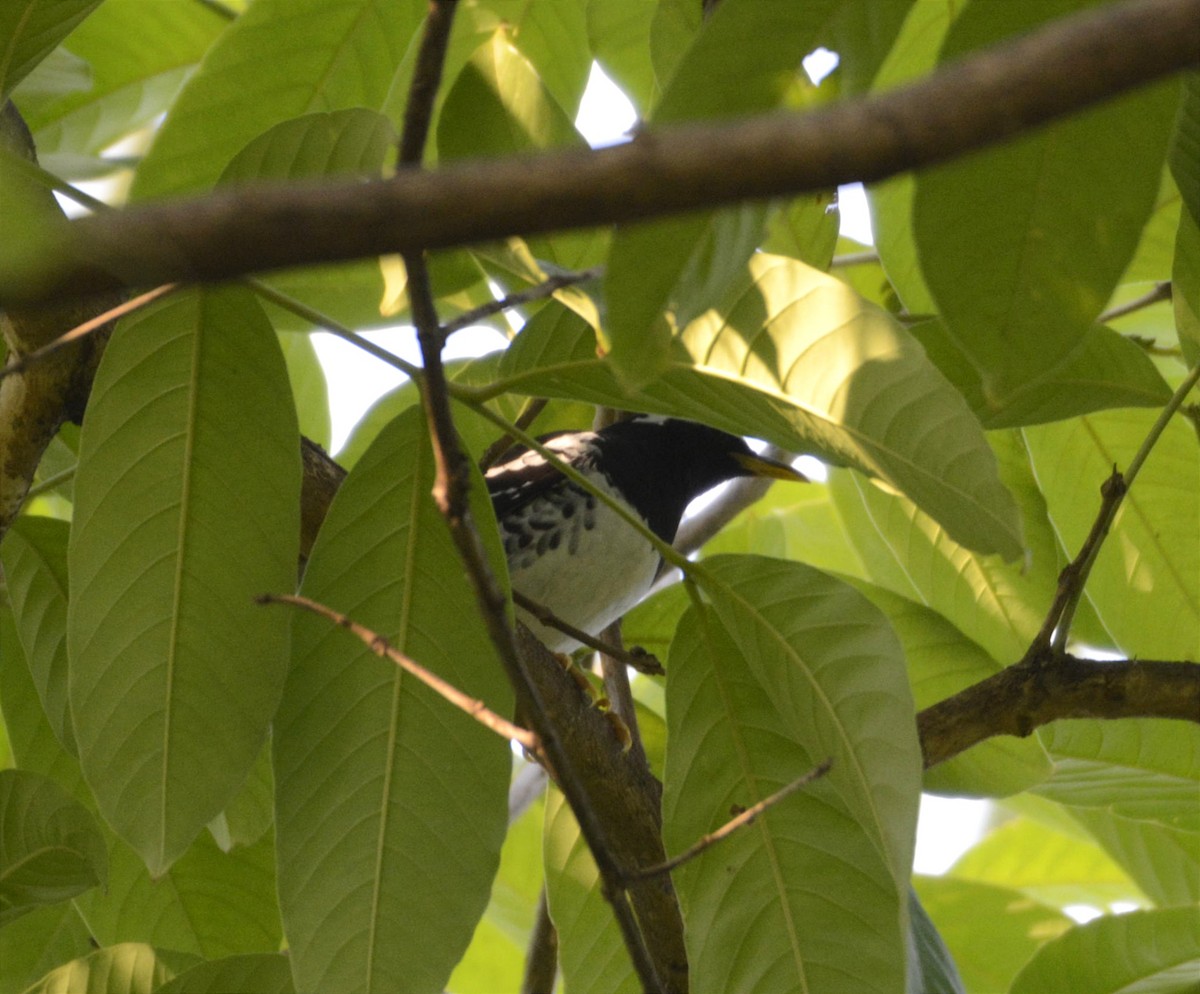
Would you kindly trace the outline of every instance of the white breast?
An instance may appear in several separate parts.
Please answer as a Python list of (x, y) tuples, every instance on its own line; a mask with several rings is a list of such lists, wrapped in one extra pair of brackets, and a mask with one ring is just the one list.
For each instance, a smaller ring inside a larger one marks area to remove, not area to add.
[[(594, 499), (573, 514), (563, 515), (561, 503), (539, 498), (522, 511), (514, 525), (535, 538), (523, 549), (514, 549), (508, 534), (510, 576), (515, 590), (548, 608), (561, 619), (594, 635), (637, 603), (648, 592), (659, 567), (659, 556), (644, 538), (607, 505)], [(537, 623), (521, 610), (517, 614), (552, 651), (566, 652), (578, 647), (578, 642), (552, 628)], [(597, 485), (611, 492), (602, 474), (587, 473)], [(540, 543), (543, 554), (535, 554)]]

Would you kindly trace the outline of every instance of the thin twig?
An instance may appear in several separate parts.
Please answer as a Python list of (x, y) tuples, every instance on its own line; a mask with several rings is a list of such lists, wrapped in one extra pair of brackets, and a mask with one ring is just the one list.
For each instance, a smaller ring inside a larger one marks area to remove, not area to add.
[(1168, 280), (1156, 283), (1150, 291), (1124, 304), (1116, 306), (1102, 313), (1097, 319), (1098, 323), (1104, 324), (1159, 302), (1171, 300), (1173, 292), (1172, 282)]
[(31, 366), (64, 348), (102, 329), (111, 322), (134, 312), (179, 288), (179, 284), (165, 284), (115, 306), (85, 321), (43, 346), (15, 359), (0, 370), (0, 380), (12, 375), (22, 374)]
[(481, 701), (469, 696), (392, 646), (386, 638), (343, 614), (301, 595), (265, 594), (255, 598), (260, 605), (287, 604), (299, 607), (318, 615), (355, 635), (376, 655), (389, 659), (472, 718), (502, 737), (518, 743), (534, 756), (541, 752), (537, 735), (505, 719), (490, 709)]
[(880, 263), (880, 257), (877, 250), (866, 250), (859, 252), (846, 254), (839, 256), (834, 256), (830, 264), (830, 269), (844, 268), (862, 264)]
[(30, 487), (25, 496), (26, 502), (57, 487), (73, 478), (77, 469), (77, 463), (38, 482)]
[(643, 673), (654, 675), (661, 675), (665, 672), (659, 662), (653, 655), (642, 650), (627, 650), (612, 643), (591, 635), (572, 625), (556, 615), (544, 605), (514, 590), (512, 594), (514, 603), (534, 617), (541, 624), (554, 628), (592, 650), (608, 656)]
[[(506, 615), (506, 599), (491, 569), (468, 505), (469, 466), (453, 421), (441, 351), (444, 341), (423, 252), (411, 249), (403, 253), (408, 279), (410, 306), (423, 359), (424, 375), (420, 381), (422, 403), (428, 421), (436, 468), (433, 497), (448, 526), (477, 599), (483, 620), (515, 692), (519, 711), (531, 725), (586, 840), (600, 875), (604, 897), (609, 901), (634, 968), (645, 990), (652, 992), (664, 991), (655, 963), (635, 917), (618, 868), (607, 842), (606, 833), (591, 804), (587, 791), (562, 745), (537, 687), (519, 651)], [(400, 141), (402, 164), (416, 165), (421, 153), (455, 5), (452, 0), (433, 0), (405, 115), (405, 132)]]
[(827, 758), (805, 774), (745, 810), (714, 831), (704, 836), (682, 853), (662, 863), (653, 866), (640, 868), (630, 875), (630, 879), (644, 879), (664, 874), (695, 858), (712, 846), (741, 828), (750, 824), (761, 814), (807, 785), (827, 774), (833, 765), (833, 758)]
[(482, 321), (491, 316), (524, 304), (538, 300), (552, 295), (560, 289), (599, 278), (603, 273), (603, 267), (597, 266), (579, 272), (556, 274), (529, 288), (479, 306), (443, 324), (443, 334), (448, 337), (455, 332)]
[[(1058, 652), (1065, 650), (1075, 611), (1096, 558), (1127, 492), (1131, 488), (1143, 465), (1169, 422), (1200, 378), (1200, 365), (1191, 370), (1163, 408), (1123, 474), (1115, 469), (1101, 489), (1102, 497), (1101, 507), (1090, 532), (1079, 553), (1060, 575), (1059, 590), (1050, 614), (1031, 649), (1046, 644), (1038, 640), (1048, 637), (1050, 645)], [(1046, 636), (1047, 625), (1054, 631), (1052, 636)]]

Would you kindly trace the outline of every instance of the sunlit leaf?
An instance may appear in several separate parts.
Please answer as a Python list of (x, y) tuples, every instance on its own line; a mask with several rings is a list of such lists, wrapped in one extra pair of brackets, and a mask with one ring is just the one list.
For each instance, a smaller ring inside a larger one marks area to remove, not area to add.
[(1013, 977), (1041, 945), (1068, 930), (1073, 922), (1057, 910), (1041, 905), (1015, 890), (945, 877), (916, 876), (913, 883), (925, 910), (934, 922), (951, 953), (967, 991), (1005, 994)]
[(609, 903), (603, 898), (598, 870), (570, 808), (556, 789), (547, 795), (544, 847), (546, 882), (550, 911), (558, 933), (560, 967), (566, 989), (575, 994), (635, 994), (642, 989), (624, 946)]
[(273, 330), (246, 290), (230, 289), (175, 295), (125, 321), (109, 343), (93, 388), (82, 439), (68, 562), (72, 581), (68, 628), (71, 706), (82, 766), (106, 820), (161, 874), (187, 847), (199, 830), (230, 801), (261, 749), (286, 673), (286, 617), (257, 607), (252, 599), (262, 591), (292, 588), (298, 554), (300, 465), (297, 427), (282, 357)]
[(954, 878), (1019, 890), (1040, 903), (1061, 908), (1070, 905), (1085, 905), (1102, 908), (1116, 901), (1145, 902), (1146, 898), (1125, 872), (1096, 844), (1042, 824), (1027, 817), (1018, 817), (994, 829), (956, 861), (947, 873)]
[(843, 93), (858, 95), (867, 91), (901, 31), (913, 8), (921, 6), (910, 0), (848, 0), (839, 4), (831, 25), (829, 46), (839, 57), (837, 73)]
[(1048, 726), (1040, 735), (1054, 765), (1054, 774), (1036, 789), (1039, 794), (1069, 805), (1103, 807), (1111, 813), (1125, 817), (1158, 822), (1171, 828), (1200, 832), (1200, 727), (1166, 720), (1130, 719), (1118, 722), (1097, 720), (1059, 721)]
[[(1169, 423), (1119, 509), (1089, 577), (1084, 593), (1120, 651), (1143, 658), (1194, 659), (1200, 652), (1200, 503), (1196, 498), (1196, 480), (1200, 478), (1200, 456), (1193, 428), (1178, 415)], [(1155, 413), (1127, 409), (1099, 413), (1063, 422), (1024, 430), (1032, 465), (1063, 546), (1073, 555), (1080, 550), (1100, 506), (1100, 487), (1116, 467), (1126, 468), (1155, 420)]]
[(85, 956), (93, 950), (86, 925), (69, 902), (35, 910), (0, 929), (0, 994), (20, 994), (57, 965)]
[(186, 954), (156, 949), (147, 944), (130, 942), (97, 950), (89, 955), (56, 968), (28, 989), (27, 994), (59, 994), (66, 991), (72, 994), (151, 994), (180, 971), (193, 965), (197, 959)]
[(569, 397), (700, 420), (725, 429), (762, 438), (791, 451), (812, 451), (831, 461), (857, 466), (902, 490), (967, 545), (1013, 557), (1020, 551), (1015, 505), (995, 474), (994, 456), (963, 400), (931, 366), (920, 347), (889, 317), (853, 294), (844, 284), (792, 260), (760, 255), (751, 260), (748, 277), (731, 287), (722, 306), (683, 329), (673, 344), (670, 363), (656, 380), (639, 390), (624, 389), (605, 361), (595, 356), (592, 333), (578, 321), (548, 308), (530, 322), (505, 355), (501, 368), (505, 385), (517, 391)]
[(1119, 991), (1125, 994), (1187, 994), (1195, 990), (1200, 970), (1200, 909), (1192, 907), (1136, 911), (1116, 916), (1108, 916), (1080, 925), (1043, 947), (1012, 982), (1011, 994), (1056, 994), (1067, 989), (1078, 994), (1108, 994)]
[(1072, 819), (1085, 828), (1153, 901), (1162, 906), (1187, 903), (1200, 903), (1200, 833), (1171, 828), (1157, 823), (1125, 818), (1097, 807), (1068, 809)]
[[(298, 613), (293, 624), (293, 667), (275, 725), (274, 740), (280, 899), (298, 989), (350, 991), (373, 989), (441, 990), (485, 909), (505, 830), (509, 746), (448, 702), (323, 619)], [(420, 409), (410, 408), (383, 431), (356, 465), (335, 498), (308, 563), (302, 591), (388, 637), (394, 646), (503, 714), (511, 707), (509, 692), (445, 525), (432, 499), (433, 457)], [(475, 520), (485, 527), (492, 517), (478, 502), (484, 490), (475, 480)], [(488, 531), (490, 549), (499, 548), (493, 525)]]
[(1172, 277), (1174, 314), (1181, 347), (1189, 366), (1200, 364), (1200, 223), (1188, 211), (1181, 215), (1176, 237), (1174, 262)]

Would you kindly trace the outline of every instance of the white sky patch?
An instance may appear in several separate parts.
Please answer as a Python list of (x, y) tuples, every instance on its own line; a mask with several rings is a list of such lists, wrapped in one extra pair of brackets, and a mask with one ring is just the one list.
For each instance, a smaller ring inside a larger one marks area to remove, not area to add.
[(991, 801), (964, 798), (948, 798), (922, 793), (917, 832), (914, 872), (930, 875), (942, 875), (956, 860), (982, 837), (990, 815)]
[(630, 140), (631, 130), (637, 122), (637, 114), (633, 104), (597, 63), (593, 62), (587, 86), (582, 98), (575, 125), (591, 147), (596, 148), (617, 144)]

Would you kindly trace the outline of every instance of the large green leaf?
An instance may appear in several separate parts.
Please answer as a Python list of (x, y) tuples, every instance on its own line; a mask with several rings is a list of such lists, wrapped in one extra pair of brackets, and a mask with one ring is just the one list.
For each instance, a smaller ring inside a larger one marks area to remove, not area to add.
[[(298, 990), (441, 990), (468, 942), (487, 901), (504, 833), (510, 751), (505, 743), (386, 659), (381, 659), (327, 621), (303, 614), (293, 622), (293, 666), (275, 726), (274, 745), (280, 897)], [(420, 409), (410, 408), (381, 433), (355, 466), (335, 498), (308, 563), (302, 591), (387, 636), (397, 648), (503, 714), (511, 708), (511, 698), (446, 527), (432, 499), (433, 459)], [(481, 482), (475, 478), (474, 511), (493, 551), (499, 546)]]
[(195, 957), (172, 951), (159, 950), (143, 943), (123, 943), (119, 945), (96, 950), (89, 955), (58, 967), (29, 988), (26, 994), (131, 994), (151, 994), (180, 971), (195, 964)]
[(614, 918), (611, 904), (604, 898), (598, 869), (571, 810), (560, 792), (554, 790), (548, 794), (545, 813), (544, 844), (546, 884), (550, 912), (558, 934), (560, 967), (566, 990), (573, 994), (634, 994), (641, 989)]
[(1069, 833), (1056, 830), (1027, 817), (1017, 817), (995, 828), (954, 863), (948, 874), (954, 878), (1018, 890), (1042, 904), (1061, 908), (1070, 905), (1086, 905), (1102, 908), (1119, 901), (1145, 902), (1146, 898), (1121, 867), (1096, 844)]
[(87, 955), (93, 948), (85, 925), (69, 902), (36, 910), (0, 929), (0, 994), (23, 994), (28, 987), (57, 965)]
[(643, 112), (655, 102), (661, 93), (660, 82), (656, 76), (650, 49), (651, 26), (660, 5), (647, 3), (642, 0), (587, 0), (587, 15), (588, 38), (592, 55), (608, 76), (612, 78), (639, 111)]
[(68, 600), (67, 551), (69, 524), (55, 519), (24, 516), (15, 521), (5, 537), (2, 555), (9, 596), (17, 619), (24, 652), (44, 711), (57, 738), (68, 752), (76, 752), (67, 694), (68, 668), (66, 646), (66, 624)]
[(725, 429), (766, 439), (790, 451), (812, 451), (834, 462), (856, 466), (909, 495), (957, 540), (976, 549), (1015, 557), (1021, 549), (1015, 505), (996, 474), (995, 457), (962, 399), (929, 362), (920, 346), (882, 311), (863, 301), (841, 282), (790, 259), (757, 255), (719, 308), (697, 319), (674, 338), (669, 364), (655, 381), (638, 390), (625, 389), (605, 360), (596, 357), (592, 332), (580, 321), (548, 307), (531, 320), (506, 353), (501, 366), (502, 386), (522, 392), (570, 397), (704, 421)]
[(1195, 222), (1200, 223), (1200, 72), (1193, 71), (1185, 75), (1176, 124), (1176, 131), (1169, 161), (1171, 169), (1189, 212)]
[(273, 330), (246, 290), (230, 289), (175, 295), (121, 323), (98, 370), (83, 429), (68, 561), (72, 588), (68, 617), (69, 691), (81, 764), (104, 818), (139, 852), (153, 873), (164, 871), (239, 788), (262, 746), (286, 673), (287, 618), (254, 605), (255, 594), (293, 587), (298, 554), (300, 473), (298, 433), (284, 364)]
[[(1200, 456), (1193, 427), (1178, 415), (1168, 424), (1122, 504), (1090, 574), (1085, 594), (1118, 649), (1141, 658), (1194, 659), (1200, 654), (1200, 503), (1196, 498), (1196, 481), (1200, 479)], [(1024, 430), (1033, 468), (1063, 546), (1074, 556), (1081, 548), (1100, 506), (1099, 489), (1115, 468), (1126, 468), (1154, 422), (1154, 412), (1116, 410)]]
[(272, 125), (308, 113), (354, 107), (383, 109), (404, 54), (424, 17), (426, 5), (418, 0), (258, 0), (223, 32), (180, 94), (137, 173), (131, 195), (139, 200), (211, 187), (235, 153)]
[[(924, 274), (953, 339), (980, 373), (985, 402), (996, 407), (1073, 350), (1101, 312), (1137, 246), (1140, 234), (1154, 207), (1175, 106), (1174, 85), (1143, 90), (1021, 138), (918, 174), (912, 222)], [(1080, 6), (1078, 0), (1043, 0), (1039, 3), (969, 4), (950, 29), (941, 55), (943, 62)]]
[(935, 925), (922, 905), (914, 890), (909, 891), (910, 924), (911, 928), (906, 994), (965, 994), (965, 989), (951, 955)]
[(692, 983), (700, 990), (817, 990), (850, 983), (858, 991), (902, 989), (908, 927), (907, 892), (920, 783), (920, 753), (901, 650), (882, 615), (851, 588), (802, 564), (752, 557), (717, 557), (705, 560), (699, 581), (712, 606), (692, 607), (681, 622), (669, 658), (667, 692), (668, 744), (664, 790), (664, 841), (675, 853), (826, 759), (832, 759), (832, 772), (757, 818), (754, 823), (673, 872), (685, 919)]
[(925, 910), (936, 925), (951, 953), (967, 990), (975, 994), (1007, 994), (1009, 984), (1016, 973), (1044, 942), (1066, 931), (1072, 925), (1071, 920), (1057, 910), (1038, 904), (1017, 891), (1001, 887), (959, 880), (949, 876), (935, 877), (917, 876), (912, 882)]
[(1044, 946), (1021, 971), (1012, 984), (1011, 994), (1058, 994), (1067, 990), (1078, 994), (1193, 994), (1200, 974), (1200, 910), (1196, 906), (1131, 912), (1117, 916), (1105, 916), (1077, 927)]
[(843, 0), (839, 3), (831, 24), (831, 38), (827, 46), (839, 55), (837, 75), (842, 93), (857, 95), (868, 91), (882, 64), (886, 59), (914, 8), (922, 6), (910, 0)]
[(157, 4), (151, 17), (143, 0), (107, 0), (68, 37), (64, 48), (86, 62), (91, 74), (90, 86), (81, 91), (67, 93), (53, 100), (27, 101), (20, 92), (17, 100), (34, 134), (43, 166), (62, 175), (72, 175), (81, 156), (95, 157), (113, 143), (145, 125), (167, 110), (169, 103), (228, 21), (202, 3)]
[[(610, 250), (605, 275), (606, 329), (615, 368), (628, 383), (641, 386), (651, 381), (670, 361), (670, 328), (663, 314), (672, 302), (679, 312), (678, 322), (683, 324), (718, 301), (726, 284), (735, 278), (761, 238), (767, 211), (762, 205), (744, 205), (715, 213), (707, 212), (619, 229)], [(756, 0), (724, 0), (711, 13), (675, 71), (651, 118), (656, 126), (697, 119), (734, 117), (777, 107), (792, 88), (803, 86), (800, 64), (837, 5), (831, 0), (814, 0), (793, 4), (764, 4)]]
[(4, 101), (20, 81), (43, 59), (99, 4), (101, 0), (9, 0), (0, 9), (0, 102)]
[(1037, 793), (1068, 805), (1101, 807), (1116, 815), (1160, 823), (1171, 828), (1200, 831), (1200, 727), (1167, 720), (1133, 719), (1120, 721), (1084, 720), (1054, 722), (1040, 734), (1054, 765), (1054, 774), (1036, 789)]
[(0, 927), (39, 906), (61, 902), (106, 882), (108, 854), (100, 829), (90, 813), (51, 779), (25, 770), (0, 770)]

